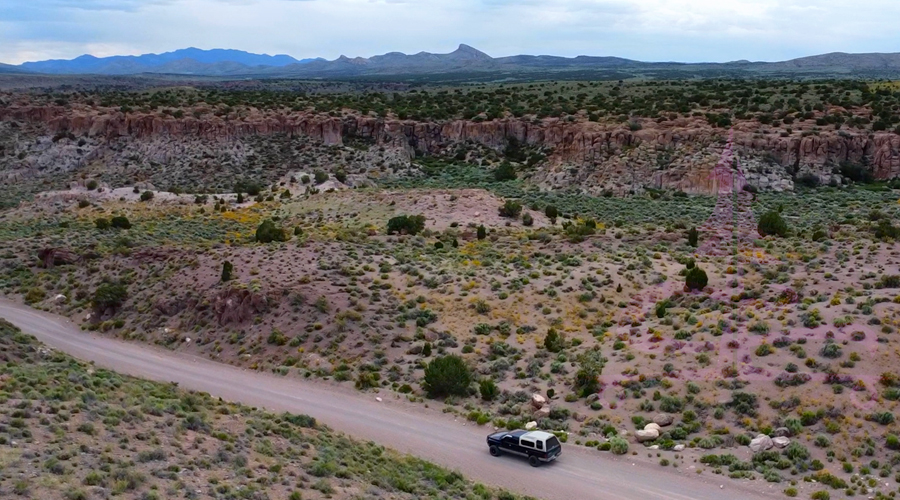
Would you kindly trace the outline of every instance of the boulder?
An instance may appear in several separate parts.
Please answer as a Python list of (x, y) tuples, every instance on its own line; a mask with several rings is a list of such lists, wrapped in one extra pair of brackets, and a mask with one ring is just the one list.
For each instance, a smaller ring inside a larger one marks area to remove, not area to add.
[(599, 394), (595, 393), (591, 394), (585, 398), (585, 405), (589, 405), (599, 400)]
[(546, 407), (539, 408), (534, 410), (533, 415), (534, 418), (537, 419), (545, 418), (549, 418), (550, 414), (550, 410), (549, 406), (544, 406)]
[(635, 435), (637, 442), (641, 443), (655, 440), (659, 438), (659, 432), (654, 429), (649, 430), (639, 430), (635, 431)]
[(660, 413), (653, 417), (652, 422), (660, 426), (661, 427), (665, 427), (671, 425), (675, 419), (672, 415), (664, 413)]
[(533, 430), (537, 428), (537, 423), (534, 421), (532, 421), (525, 424), (525, 429), (531, 431), (529, 430)]
[(545, 397), (539, 394), (533, 394), (531, 401), (532, 406), (536, 409), (539, 409), (545, 406), (547, 401)]
[(790, 437), (792, 433), (791, 432), (788, 428), (784, 427), (778, 427), (774, 432), (774, 436), (779, 437)]
[(754, 453), (758, 453), (760, 451), (765, 451), (771, 449), (774, 445), (773, 440), (767, 436), (760, 434), (750, 442), (749, 447)]
[(780, 449), (786, 448), (790, 443), (791, 442), (789, 438), (781, 436), (772, 439), (774, 446)]
[(649, 423), (645, 425), (644, 429), (645, 431), (652, 430), (656, 431), (658, 434), (661, 433), (661, 429), (659, 425), (655, 423)]
[(673, 447), (673, 451), (678, 452), (680, 452), (684, 450), (685, 449), (685, 445), (683, 444), (678, 444)]

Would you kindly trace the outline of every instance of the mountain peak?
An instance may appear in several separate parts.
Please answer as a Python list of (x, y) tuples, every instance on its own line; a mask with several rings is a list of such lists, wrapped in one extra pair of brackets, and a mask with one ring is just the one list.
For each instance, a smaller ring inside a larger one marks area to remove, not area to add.
[(465, 44), (460, 44), (456, 51), (453, 52), (452, 55), (459, 56), (464, 56), (469, 59), (486, 60), (491, 60), (492, 58), (487, 54), (476, 49), (475, 48)]

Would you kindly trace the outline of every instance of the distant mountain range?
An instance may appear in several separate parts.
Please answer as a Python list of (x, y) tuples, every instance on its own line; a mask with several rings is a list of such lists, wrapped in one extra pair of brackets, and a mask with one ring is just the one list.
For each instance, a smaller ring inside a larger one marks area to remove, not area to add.
[(304, 64), (316, 60), (312, 59), (299, 60), (287, 55), (277, 55), (255, 54), (242, 51), (221, 49), (205, 50), (194, 48), (188, 48), (160, 54), (147, 54), (139, 56), (116, 56), (100, 58), (89, 55), (83, 55), (71, 60), (51, 60), (35, 62), (27, 62), (15, 68), (32, 73), (67, 74), (130, 75), (144, 73), (152, 73), (211, 76), (258, 72), (265, 69)]
[(643, 62), (615, 57), (578, 56), (571, 58), (543, 55), (521, 55), (495, 58), (465, 44), (449, 54), (418, 53), (410, 55), (394, 52), (367, 58), (341, 56), (332, 62), (321, 58), (299, 60), (287, 55), (270, 56), (223, 49), (205, 50), (190, 48), (167, 53), (99, 58), (87, 54), (72, 60), (54, 60), (24, 63), (18, 66), (0, 65), (0, 73), (22, 72), (56, 74), (134, 75), (144, 73), (229, 77), (277, 78), (388, 78), (501, 79), (547, 77), (621, 78), (640, 76), (665, 78), (722, 76), (833, 77), (900, 78), (900, 53), (882, 53), (860, 54), (833, 53), (777, 62), (752, 62), (746, 60), (722, 63)]

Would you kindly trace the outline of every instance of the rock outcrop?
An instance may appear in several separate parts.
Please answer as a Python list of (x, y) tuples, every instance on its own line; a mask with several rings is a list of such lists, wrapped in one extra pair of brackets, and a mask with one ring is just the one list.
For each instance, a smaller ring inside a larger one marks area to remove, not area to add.
[[(207, 114), (197, 118), (190, 116), (181, 118), (151, 113), (123, 113), (114, 109), (79, 108), (75, 109), (55, 106), (12, 106), (0, 109), (0, 121), (24, 121), (42, 124), (52, 133), (110, 140), (125, 136), (143, 139), (158, 137), (187, 137), (226, 140), (253, 135), (278, 134), (306, 136), (327, 144), (339, 145), (351, 139), (414, 153), (443, 153), (456, 144), (471, 142), (499, 150), (512, 140), (551, 153), (547, 164), (533, 174), (533, 180), (545, 188), (580, 186), (591, 192), (600, 190), (627, 191), (641, 186), (674, 188), (689, 192), (710, 193), (716, 188), (709, 174), (724, 147), (726, 131), (712, 127), (698, 119), (685, 117), (660, 123), (648, 119), (641, 130), (632, 131), (621, 124), (574, 122), (557, 119), (531, 120), (514, 118), (486, 121), (454, 120), (441, 123), (379, 118), (368, 116), (336, 117), (321, 113), (298, 112), (292, 113), (252, 110), (230, 119)], [(878, 180), (900, 176), (900, 135), (889, 133), (822, 131), (812, 134), (781, 134), (779, 129), (763, 129), (755, 122), (738, 122), (734, 127), (734, 146), (748, 180), (760, 189), (791, 190), (790, 175), (798, 172), (816, 176), (823, 182), (832, 182), (834, 168), (844, 161), (866, 166)]]
[(216, 296), (213, 305), (213, 310), (220, 326), (235, 323), (239, 324), (250, 319), (255, 314), (262, 313), (267, 310), (268, 302), (265, 296), (242, 288), (229, 288)]

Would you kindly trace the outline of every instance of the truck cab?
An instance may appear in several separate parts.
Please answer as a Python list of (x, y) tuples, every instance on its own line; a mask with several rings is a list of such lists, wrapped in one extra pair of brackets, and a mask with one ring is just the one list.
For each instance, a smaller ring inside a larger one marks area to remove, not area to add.
[(487, 437), (487, 443), (492, 456), (499, 456), (505, 453), (514, 454), (528, 458), (530, 465), (536, 467), (542, 464), (556, 460), (561, 452), (561, 444), (556, 436), (548, 432), (538, 431), (515, 430), (494, 433)]

